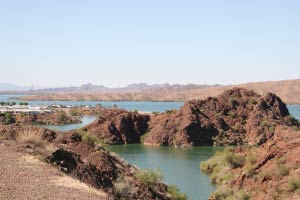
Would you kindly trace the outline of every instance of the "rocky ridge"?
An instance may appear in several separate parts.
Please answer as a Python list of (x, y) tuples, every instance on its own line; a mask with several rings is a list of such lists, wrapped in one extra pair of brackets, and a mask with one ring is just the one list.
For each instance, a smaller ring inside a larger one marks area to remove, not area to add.
[(0, 142), (12, 146), (18, 146), (19, 151), (23, 151), (35, 156), (46, 161), (65, 173), (95, 188), (105, 192), (112, 199), (161, 199), (170, 200), (175, 199), (168, 192), (168, 186), (160, 181), (154, 182), (145, 182), (136, 175), (141, 171), (128, 163), (117, 155), (106, 150), (92, 141), (74, 131), (64, 132), (59, 132), (51, 131), (47, 129), (31, 127), (26, 127), (18, 125), (0, 126)]
[(218, 189), (210, 196), (210, 200), (229, 199), (243, 199), (264, 200), (289, 199), (293, 200), (300, 199), (300, 159), (298, 155), (300, 150), (300, 132), (298, 127), (277, 126), (273, 137), (265, 143), (257, 147), (243, 147), (231, 148), (217, 154), (209, 160), (201, 164), (201, 170), (210, 175), (211, 180), (218, 185)]

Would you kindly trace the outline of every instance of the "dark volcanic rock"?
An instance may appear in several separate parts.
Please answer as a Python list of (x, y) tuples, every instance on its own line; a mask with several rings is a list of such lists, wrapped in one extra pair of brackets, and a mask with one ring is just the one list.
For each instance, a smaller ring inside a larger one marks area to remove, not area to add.
[(100, 117), (95, 121), (91, 124), (85, 127), (84, 130), (89, 132), (90, 134), (94, 135), (103, 140), (104, 143), (113, 144), (140, 143), (140, 136), (146, 132), (148, 128), (149, 115), (144, 115), (136, 113), (123, 110), (115, 109), (111, 110), (103, 110)]
[(268, 94), (264, 98), (252, 91), (240, 88), (235, 88), (225, 92), (221, 95), (217, 97), (204, 100), (194, 100), (186, 102), (182, 109), (170, 111), (151, 117), (149, 128), (150, 132), (145, 135), (143, 139), (143, 144), (158, 145), (185, 146), (215, 145), (261, 144), (272, 137), (276, 126), (280, 124), (291, 125), (296, 125), (290, 116), (285, 104), (274, 94)]
[(107, 151), (103, 148), (96, 150), (86, 143), (81, 142), (79, 143), (70, 143), (65, 147), (57, 150), (47, 157), (48, 162), (54, 165), (64, 172), (75, 178), (79, 179), (83, 182), (88, 184), (97, 189), (101, 189), (115, 197), (121, 197), (115, 199), (134, 199), (157, 200), (171, 200), (172, 198), (168, 197), (166, 184), (160, 183), (155, 183), (155, 185), (150, 186), (146, 185), (134, 175), (138, 170), (137, 168), (131, 165), (116, 155)]
[(167, 200), (173, 200), (167, 190), (168, 186), (159, 180), (155, 180), (149, 184), (135, 174), (139, 172), (138, 168), (130, 164), (116, 154), (111, 152), (100, 146), (83, 141), (82, 136), (73, 131), (65, 132), (56, 132), (41, 128), (26, 126), (11, 125), (3, 126), (0, 125), (0, 143), (4, 142), (18, 151), (31, 154), (43, 158), (63, 172), (107, 194), (110, 199), (122, 199)]

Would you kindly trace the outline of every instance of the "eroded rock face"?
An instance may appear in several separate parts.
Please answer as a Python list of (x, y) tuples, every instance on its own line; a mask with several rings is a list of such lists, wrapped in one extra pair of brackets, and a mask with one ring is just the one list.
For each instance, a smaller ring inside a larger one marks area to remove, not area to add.
[(171, 199), (167, 194), (167, 186), (161, 182), (151, 186), (146, 185), (134, 176), (138, 169), (114, 154), (109, 152), (102, 148), (96, 150), (90, 145), (83, 142), (77, 143), (70, 143), (54, 152), (46, 158), (50, 163), (58, 167), (59, 169), (73, 177), (78, 179), (85, 183), (86, 183), (97, 189), (101, 189), (110, 194), (118, 199), (138, 199), (153, 200), (157, 199), (167, 200)]
[(148, 122), (150, 118), (149, 115), (144, 115), (136, 113), (123, 110), (115, 109), (110, 110), (103, 110), (103, 111), (96, 121), (89, 125), (84, 128), (84, 130), (95, 136), (96, 136), (100, 139), (105, 143), (110, 144), (119, 144), (136, 143), (140, 143), (140, 136), (146, 132), (148, 128)]
[(180, 109), (176, 111), (169, 111), (152, 117), (149, 126), (149, 132), (144, 136), (143, 143), (153, 145), (188, 146), (213, 145), (227, 145), (248, 144), (252, 145), (261, 144), (272, 137), (276, 126), (282, 124), (291, 126), (296, 125), (291, 118), (285, 104), (274, 94), (268, 94), (263, 98), (255, 92), (240, 88), (235, 88), (225, 92), (221, 95), (217, 97), (204, 100), (193, 100), (188, 102)]

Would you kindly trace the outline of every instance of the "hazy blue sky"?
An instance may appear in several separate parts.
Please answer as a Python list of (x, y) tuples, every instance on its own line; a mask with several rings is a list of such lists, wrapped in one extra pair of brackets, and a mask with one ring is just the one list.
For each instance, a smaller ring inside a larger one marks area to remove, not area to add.
[(136, 82), (159, 83), (165, 82), (176, 83), (215, 83), (228, 84), (253, 81), (288, 79), (300, 78), (300, 0), (282, 0), (205, 0), (108, 0), (50, 0), (46, 1), (38, 0), (0, 0), (0, 82), (8, 82), (25, 85), (44, 85), (48, 86), (69, 85), (79, 85), (88, 82), (110, 86), (120, 86)]

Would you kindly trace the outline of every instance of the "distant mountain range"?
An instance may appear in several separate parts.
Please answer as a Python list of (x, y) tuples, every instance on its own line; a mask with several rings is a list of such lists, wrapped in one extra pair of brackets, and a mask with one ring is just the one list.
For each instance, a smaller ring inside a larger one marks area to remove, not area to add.
[(122, 88), (109, 88), (102, 85), (85, 84), (78, 87), (71, 87), (51, 88), (32, 90), (25, 90), (25, 88), (19, 87), (5, 87), (11, 89), (19, 90), (19, 93), (25, 94), (29, 95), (20, 98), (24, 100), (95, 100), (118, 101), (124, 100), (149, 101), (186, 101), (192, 99), (204, 99), (210, 96), (215, 96), (220, 94), (226, 90), (235, 87), (242, 87), (248, 89), (253, 90), (262, 95), (266, 94), (268, 91), (277, 94), (284, 101), (289, 104), (293, 103), (300, 104), (300, 79), (294, 80), (273, 81), (261, 82), (255, 82), (236, 85), (202, 85), (190, 84), (184, 85), (176, 84), (172, 85), (167, 83), (150, 85), (145, 83), (132, 84)]
[(35, 94), (51, 94), (72, 93), (122, 93), (135, 92), (139, 92), (147, 90), (177, 90), (196, 89), (221, 86), (222, 85), (202, 85), (190, 84), (184, 85), (176, 84), (172, 85), (167, 83), (163, 84), (156, 84), (150, 85), (146, 83), (139, 83), (131, 84), (125, 87), (113, 88), (109, 88), (102, 85), (94, 85), (90, 83), (86, 84), (85, 84), (78, 87), (68, 87), (48, 88), (35, 90), (31, 90), (27, 91), (28, 93)]

